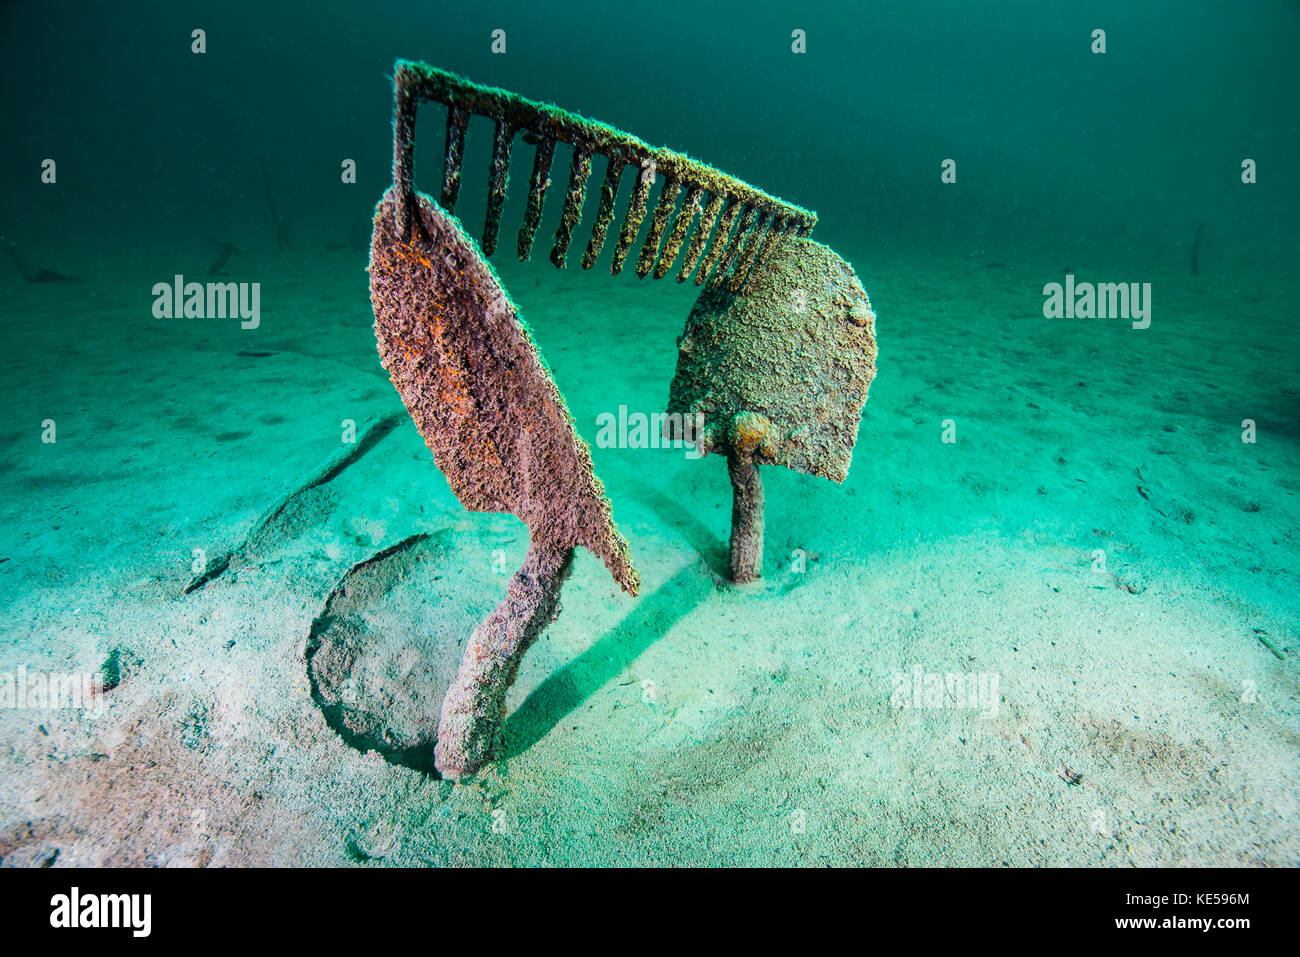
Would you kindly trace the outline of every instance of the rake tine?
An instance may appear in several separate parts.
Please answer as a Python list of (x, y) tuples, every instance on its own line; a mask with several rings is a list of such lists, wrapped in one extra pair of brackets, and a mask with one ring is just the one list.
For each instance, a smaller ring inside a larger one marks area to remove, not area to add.
[(784, 225), (779, 236), (777, 236), (770, 250), (765, 254), (764, 263), (769, 256), (776, 254), (776, 250), (791, 236), (794, 235), (797, 227), (795, 223), (787, 221)]
[(665, 179), (653, 218), (640, 254), (637, 270), (638, 278), (643, 278), (649, 273), (658, 257), (660, 243), (681, 186), (675, 179)]
[(465, 111), (455, 105), (448, 109), (443, 185), (441, 200), (442, 207), (449, 213), (453, 213), (457, 201), (461, 178), (461, 171), (465, 135), (469, 116)]
[(394, 140), (393, 179), (395, 194), (395, 220), (401, 237), (408, 237), (415, 221), (414, 212), (413, 159), (416, 112), (416, 100), (409, 86), (409, 74), (399, 69), (395, 74), (394, 89)]
[(737, 261), (735, 269), (731, 276), (728, 287), (733, 292), (739, 292), (755, 262), (762, 247), (770, 236), (773, 223), (772, 217), (765, 211), (761, 211), (757, 217), (753, 230), (749, 235), (743, 250)]
[(609, 158), (606, 172), (601, 189), (601, 196), (591, 237), (582, 261), (582, 269), (592, 269), (602, 249), (606, 234), (613, 217), (613, 210), (621, 174), (626, 164), (620, 160)]
[(758, 276), (775, 250), (779, 247), (791, 230), (790, 224), (784, 220), (778, 218), (774, 222), (772, 227), (768, 232), (749, 271), (742, 293), (749, 295)]
[(741, 207), (733, 198), (727, 198), (727, 204), (722, 214), (714, 237), (696, 275), (695, 284), (702, 285), (710, 272), (713, 266), (726, 247), (729, 233), (732, 225)]
[(526, 261), (530, 256), (534, 237), (541, 220), (546, 190), (550, 184), (549, 174), (553, 159), (555, 144), (555, 140), (549, 137), (543, 139), (536, 148), (528, 198), (523, 224), (519, 233), (517, 250), (519, 261)]
[(720, 194), (715, 194), (710, 199), (701, 216), (700, 221), (687, 252), (677, 278), (678, 283), (684, 282), (691, 274), (709, 237), (721, 209), (724, 197)]
[(490, 169), (490, 189), (482, 247), (485, 254), (490, 256), (495, 252), (503, 207), (508, 183), (509, 167), (514, 129), (506, 120), (498, 119), (496, 123), (493, 154)]
[(648, 197), (655, 175), (654, 164), (650, 163), (642, 167), (636, 182), (613, 258), (611, 265), (611, 274), (616, 275), (620, 272), (625, 258), (644, 218)]
[(740, 224), (733, 235), (716, 273), (711, 278), (711, 283), (717, 283), (727, 276), (740, 251), (743, 247), (755, 217), (755, 208), (751, 206), (746, 208)]
[(586, 182), (591, 170), (591, 149), (584, 147), (576, 147), (573, 153), (571, 164), (568, 190), (561, 220), (555, 235), (555, 242), (549, 258), (557, 268), (565, 269), (567, 253), (573, 230), (580, 220), (585, 197)]
[(662, 279), (672, 266), (679, 254), (681, 245), (696, 215), (700, 210), (701, 187), (691, 187), (688, 192), (678, 213), (664, 249), (654, 268), (654, 279)]

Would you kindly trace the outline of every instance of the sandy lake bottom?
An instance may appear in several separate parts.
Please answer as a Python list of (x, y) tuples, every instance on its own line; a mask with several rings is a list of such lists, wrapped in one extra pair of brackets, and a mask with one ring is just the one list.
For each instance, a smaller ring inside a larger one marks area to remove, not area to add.
[[(362, 636), (358, 673), (390, 696), (371, 703), (394, 720), (420, 722), (475, 623), (497, 603), (527, 547), (527, 532), (513, 516), (469, 514), (455, 500), (408, 417), (252, 538), (239, 563), (188, 595), (195, 550), (217, 556), (243, 541), (263, 513), (338, 453), (343, 420), (364, 424), (402, 407), (376, 356), (362, 253), (334, 249), (318, 256), (245, 253), (232, 278), (264, 275), (260, 322), (152, 319), (148, 290), (174, 261), (123, 260), (80, 283), (26, 284), (9, 268), (0, 273), (6, 335), (0, 486), (0, 672), (115, 672), (101, 712), (0, 709), (0, 862), (17, 865), (472, 864), (1300, 865), (1300, 560), (1300, 406), (1295, 278), (1155, 275), (1152, 328), (1138, 331), (1121, 321), (1043, 319), (1041, 287), (1063, 271), (1031, 250), (1014, 262), (847, 250), (878, 313), (879, 368), (844, 485), (767, 468), (766, 578), (743, 588), (724, 581), (730, 498), (724, 462), (668, 449), (593, 448), (593, 459), (644, 582), (640, 598), (628, 598), (593, 556), (579, 551), (558, 619), (528, 654), (512, 694), (506, 760), (456, 786), (347, 744), (314, 701), (303, 655), (312, 623), (349, 569), (402, 542), (348, 597)], [(509, 263), (498, 265), (589, 443), (601, 412), (662, 410), (694, 288)], [(980, 707), (931, 706), (907, 693), (916, 674), (983, 681)], [(41, 442), (44, 420), (56, 422), (57, 442)]]

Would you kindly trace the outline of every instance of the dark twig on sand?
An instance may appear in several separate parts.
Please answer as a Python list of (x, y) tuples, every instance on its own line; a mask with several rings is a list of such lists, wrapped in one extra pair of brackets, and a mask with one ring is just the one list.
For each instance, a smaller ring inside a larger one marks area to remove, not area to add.
[(208, 275), (218, 275), (223, 273), (224, 268), (233, 254), (239, 250), (233, 243), (227, 241), (222, 243), (218, 256), (210, 266), (208, 270)]
[(283, 252), (289, 244), (289, 229), (287, 224), (278, 213), (272, 193), (268, 169), (264, 157), (258, 158), (265, 197), (276, 238), (278, 248)]
[(81, 282), (78, 278), (41, 267), (20, 250), (15, 243), (4, 237), (0, 237), (0, 246), (9, 256), (14, 263), (19, 272), (27, 282), (34, 283), (65, 281)]
[(182, 593), (189, 594), (224, 574), (235, 560), (244, 556), (250, 544), (284, 512), (292, 502), (309, 490), (328, 483), (368, 451), (406, 417), (401, 412), (395, 411), (379, 416), (360, 428), (355, 442), (347, 445), (333, 455), (304, 482), (265, 511), (239, 545), (230, 551), (208, 561), (205, 568), (187, 583)]
[(1284, 654), (1271, 642), (1262, 629), (1255, 628), (1254, 631), (1257, 640), (1275, 656), (1279, 660), (1285, 660)]

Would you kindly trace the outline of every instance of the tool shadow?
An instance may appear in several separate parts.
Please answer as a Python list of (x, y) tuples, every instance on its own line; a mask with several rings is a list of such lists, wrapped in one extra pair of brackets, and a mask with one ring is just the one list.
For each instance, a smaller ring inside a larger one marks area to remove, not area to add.
[(711, 576), (702, 574), (697, 563), (691, 562), (651, 594), (642, 598), (622, 621), (603, 635), (587, 650), (553, 674), (529, 694), (521, 706), (508, 718), (506, 728), (506, 758), (522, 754), (542, 739), (568, 715), (590, 698), (611, 680), (622, 674), (629, 665), (713, 591)]

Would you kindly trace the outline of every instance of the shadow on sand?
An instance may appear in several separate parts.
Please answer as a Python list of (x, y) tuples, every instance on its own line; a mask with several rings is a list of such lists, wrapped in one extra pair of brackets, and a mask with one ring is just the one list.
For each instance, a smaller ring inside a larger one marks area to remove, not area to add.
[(583, 653), (545, 680), (507, 720), (506, 758), (511, 758), (523, 753), (543, 738), (561, 721), (608, 682), (622, 673), (631, 663), (714, 590), (713, 580), (693, 561), (651, 594), (642, 599), (616, 627), (608, 631)]

